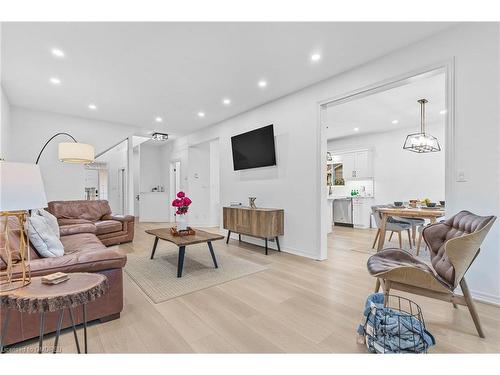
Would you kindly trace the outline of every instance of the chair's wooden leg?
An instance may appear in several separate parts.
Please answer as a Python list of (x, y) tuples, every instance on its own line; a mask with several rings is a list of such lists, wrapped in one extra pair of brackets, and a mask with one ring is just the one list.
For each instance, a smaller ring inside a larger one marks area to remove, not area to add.
[(392, 239), (392, 237), (394, 233), (394, 231), (391, 231), (391, 233), (388, 241), (390, 242)]
[(486, 338), (482, 329), (478, 314), (472, 299), (466, 282), (464, 278), (462, 278), (461, 282), (460, 280), (460, 285), (468, 308), (476, 328), (479, 336), (482, 338)]
[(376, 280), (375, 293), (378, 293), (380, 288), (381, 282), (380, 284), (380, 280), (378, 277)]
[(410, 229), (407, 230), (408, 237), (410, 248), (411, 250), (412, 248), (412, 241), (410, 233)]
[(422, 231), (420, 231), (419, 234), (416, 246), (416, 256), (420, 255), (419, 254), (422, 238)]
[(385, 280), (383, 281), (384, 299), (384, 306), (386, 306), (389, 301), (390, 283), (390, 281), (389, 280)]
[(416, 243), (415, 240), (416, 242), (416, 231), (417, 227), (414, 225), (412, 225), (412, 230), (411, 228), (412, 234), (413, 245), (417, 244)]
[(403, 248), (402, 245), (402, 236), (401, 231), (396, 232), (398, 233), (399, 244), (399, 248), (401, 249)]
[(378, 229), (373, 243), (372, 248), (373, 249), (375, 249), (376, 244), (380, 234), (380, 229)]

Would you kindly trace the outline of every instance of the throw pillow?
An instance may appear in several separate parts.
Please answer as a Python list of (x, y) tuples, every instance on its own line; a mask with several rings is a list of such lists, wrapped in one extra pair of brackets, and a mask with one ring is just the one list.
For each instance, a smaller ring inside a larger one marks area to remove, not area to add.
[(40, 215), (36, 215), (28, 218), (28, 235), (29, 239), (41, 257), (58, 257), (64, 255), (64, 247), (60, 240), (52, 230), (44, 217)]
[(56, 217), (49, 212), (43, 209), (38, 209), (38, 214), (42, 216), (46, 219), (47, 223), (51, 229), (57, 237), (58, 238), (60, 238), (60, 230), (58, 222)]

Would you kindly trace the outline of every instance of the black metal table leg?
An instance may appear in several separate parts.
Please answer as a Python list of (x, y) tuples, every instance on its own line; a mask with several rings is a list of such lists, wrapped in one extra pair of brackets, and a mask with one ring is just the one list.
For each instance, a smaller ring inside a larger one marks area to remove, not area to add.
[(208, 246), (212, 257), (215, 268), (218, 268), (218, 266), (216, 258), (213, 247), (211, 241), (207, 241)]
[(4, 318), (5, 319), (4, 322), (0, 338), (0, 353), (4, 353), (4, 339), (6, 335), (6, 331), (8, 326), (10, 315), (10, 309), (8, 308), (6, 308), (6, 314)]
[(153, 259), (157, 246), (159, 238), (157, 237), (155, 237), (155, 239), (151, 255), (150, 259)]
[(226, 243), (227, 245), (228, 243), (230, 238), (231, 232), (229, 229), (227, 236)]
[(64, 313), (64, 309), (61, 309), (61, 311), (59, 317), (56, 333), (53, 352), (54, 354), (57, 352), (57, 348), (60, 334), (62, 324)]
[(178, 264), (177, 276), (178, 278), (182, 277), (183, 266), (185, 253), (185, 246), (181, 246), (180, 248), (179, 246)]
[(80, 354), (81, 353), (79, 343), (76, 329), (75, 324), (73, 312), (72, 308), (68, 308), (70, 315), (71, 322), (73, 330), (75, 342), (76, 344), (78, 354)]
[(265, 238), (265, 254), (268, 255), (268, 240), (269, 239)]
[(83, 316), (84, 334), (84, 353), (86, 354), (88, 353), (87, 348), (87, 311), (86, 304), (83, 304)]
[(277, 248), (279, 252), (281, 251), (280, 248), (279, 239), (277, 235), (275, 238), (277, 246)]
[(43, 338), (44, 334), (45, 318), (45, 312), (41, 312), (40, 315), (40, 327), (39, 340), (39, 344), (38, 353), (41, 354), (43, 349)]
[(241, 241), (241, 234), (238, 234), (238, 237), (240, 243)]

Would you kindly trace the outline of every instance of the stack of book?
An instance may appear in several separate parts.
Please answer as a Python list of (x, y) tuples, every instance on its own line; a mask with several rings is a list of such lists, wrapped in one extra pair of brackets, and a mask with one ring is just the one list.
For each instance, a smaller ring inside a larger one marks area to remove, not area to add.
[(50, 274), (42, 277), (42, 283), (52, 285), (58, 284), (67, 280), (70, 278), (68, 274), (60, 272)]

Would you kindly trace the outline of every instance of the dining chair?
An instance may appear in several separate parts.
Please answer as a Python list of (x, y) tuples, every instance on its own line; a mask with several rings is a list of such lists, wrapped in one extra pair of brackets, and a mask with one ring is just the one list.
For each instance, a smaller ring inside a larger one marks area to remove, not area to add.
[[(398, 290), (450, 302), (457, 308), (457, 304), (467, 306), (478, 333), (480, 337), (485, 338), (479, 318), (464, 276), (479, 253), (481, 245), (497, 217), (493, 216), (479, 216), (467, 211), (462, 211), (447, 220), (427, 226), (423, 230), (423, 238), (429, 249), (431, 260), (429, 265), (419, 260), (410, 253), (400, 249), (385, 249), (370, 257), (367, 263), (368, 273), (377, 278), (376, 293), (382, 284), (384, 293), (387, 297), (391, 289)], [(460, 285), (463, 295), (457, 295), (454, 291)]]
[[(391, 239), (393, 232), (397, 232), (399, 241), (399, 247), (402, 248), (402, 231), (407, 231), (410, 248), (412, 248), (411, 236), (410, 235), (411, 224), (407, 222), (399, 221), (393, 218), (394, 217), (389, 217), (386, 224), (385, 229), (386, 232), (391, 232)], [(372, 246), (373, 250), (376, 246), (377, 242), (380, 238), (381, 229), (381, 221), (382, 219), (380, 214), (379, 209), (389, 207), (388, 205), (375, 205), (371, 207), (373, 216), (378, 229)]]

